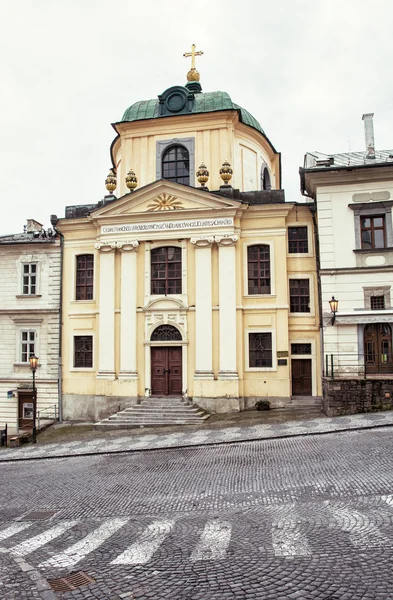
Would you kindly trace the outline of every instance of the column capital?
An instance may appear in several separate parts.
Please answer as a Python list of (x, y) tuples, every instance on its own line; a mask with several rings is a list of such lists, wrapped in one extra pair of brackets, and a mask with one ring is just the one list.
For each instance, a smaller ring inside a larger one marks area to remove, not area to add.
[(215, 240), (214, 236), (209, 236), (211, 237), (203, 237), (199, 238), (193, 237), (189, 240), (195, 247), (196, 248), (201, 248), (212, 247), (213, 244)]
[(97, 242), (94, 247), (101, 253), (110, 253), (115, 251), (116, 247), (116, 242), (109, 242), (105, 243), (101, 242)]
[(217, 236), (215, 237), (215, 241), (219, 247), (226, 247), (233, 246), (237, 243), (238, 239), (239, 239), (237, 235), (232, 235), (230, 236)]
[(136, 240), (130, 241), (126, 241), (116, 242), (116, 248), (120, 250), (120, 252), (129, 252), (138, 251), (139, 246), (139, 242)]

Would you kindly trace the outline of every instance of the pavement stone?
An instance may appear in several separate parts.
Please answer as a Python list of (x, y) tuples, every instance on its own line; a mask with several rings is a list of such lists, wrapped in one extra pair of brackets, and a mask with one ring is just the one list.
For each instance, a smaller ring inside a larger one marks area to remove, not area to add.
[(225, 427), (193, 431), (187, 431), (184, 426), (179, 425), (179, 431), (166, 434), (162, 427), (162, 433), (154, 434), (135, 433), (135, 429), (127, 436), (116, 438), (106, 438), (40, 445), (38, 440), (38, 444), (12, 448), (0, 448), (0, 462), (59, 457), (66, 457), (101, 454), (144, 451), (166, 448), (179, 448), (193, 446), (233, 443), (241, 441), (262, 440), (318, 434), (324, 434), (336, 432), (367, 429), (393, 426), (393, 411), (386, 411), (381, 413), (366, 413), (332, 418), (324, 417), (301, 421), (295, 420), (284, 423), (274, 424), (243, 425), (238, 427)]

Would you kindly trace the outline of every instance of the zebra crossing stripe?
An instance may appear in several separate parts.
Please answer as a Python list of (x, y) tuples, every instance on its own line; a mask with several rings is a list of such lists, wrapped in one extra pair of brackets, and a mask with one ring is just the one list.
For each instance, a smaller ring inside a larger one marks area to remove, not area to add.
[(359, 511), (342, 508), (331, 509), (333, 516), (339, 523), (341, 530), (348, 533), (351, 543), (358, 548), (377, 547), (391, 544), (389, 539), (383, 534), (377, 526), (372, 524), (368, 515)]
[(209, 520), (206, 524), (199, 541), (191, 556), (191, 561), (208, 560), (216, 560), (225, 558), (227, 548), (231, 538), (231, 532), (232, 526), (228, 521), (216, 520)]
[(393, 495), (383, 495), (382, 498), (383, 501), (390, 506), (392, 506), (393, 508)]
[(79, 523), (75, 520), (73, 521), (66, 521), (53, 527), (42, 533), (19, 544), (11, 548), (10, 551), (13, 555), (24, 556), (31, 553), (47, 543), (63, 534), (68, 529)]
[(81, 540), (68, 548), (63, 552), (54, 556), (48, 560), (41, 563), (38, 567), (72, 567), (81, 561), (85, 556), (93, 551), (100, 546), (118, 530), (128, 522), (129, 518), (120, 518), (116, 519), (113, 519), (106, 522)]
[(3, 540), (8, 538), (31, 526), (32, 524), (31, 522), (27, 523), (17, 522), (19, 523), (15, 523), (6, 529), (2, 531), (0, 531), (0, 540)]
[(300, 530), (297, 523), (293, 520), (283, 520), (272, 523), (272, 541), (274, 553), (276, 557), (303, 556), (309, 556), (311, 553), (307, 539), (305, 535)]
[(174, 520), (160, 520), (152, 523), (146, 528), (137, 541), (111, 562), (111, 564), (118, 565), (134, 565), (147, 563), (163, 542), (166, 536), (169, 534), (173, 527), (175, 522)]

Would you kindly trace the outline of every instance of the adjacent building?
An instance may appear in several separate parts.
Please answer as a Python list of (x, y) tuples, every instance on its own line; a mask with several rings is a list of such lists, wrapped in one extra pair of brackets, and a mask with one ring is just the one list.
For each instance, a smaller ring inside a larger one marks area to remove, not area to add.
[(111, 147), (113, 168), (106, 182), (110, 194), (95, 204), (67, 206), (64, 218), (52, 220), (64, 237), (63, 300), (63, 410), (65, 419), (98, 419), (148, 396), (184, 396), (212, 412), (239, 411), (253, 406), (257, 398), (268, 398), (275, 407), (292, 403), (302, 396), (321, 396), (319, 313), (313, 222), (309, 204), (286, 203), (281, 185), (281, 158), (256, 119), (223, 92), (203, 93), (196, 70), (191, 68), (186, 86), (173, 86), (152, 100), (137, 102), (126, 110), (122, 119), (113, 125), (116, 135)]
[(60, 271), (61, 261), (60, 238), (50, 229), (44, 230), (41, 224), (34, 220), (29, 219), (23, 233), (0, 236), (0, 328), (1, 332), (0, 355), (0, 429), (7, 423), (10, 432), (18, 428), (32, 427), (33, 411), (33, 401), (32, 376), (29, 359), (34, 354), (39, 357), (39, 367), (36, 373), (37, 401), (37, 410), (41, 418), (53, 417), (58, 408), (59, 396), (59, 354)]
[[(372, 114), (364, 114), (363, 118), (365, 127), (366, 151), (331, 155), (313, 152), (306, 154), (304, 164), (300, 171), (302, 192), (315, 202), (318, 224), (321, 296), (324, 321), (323, 337), (325, 376), (324, 382), (325, 408), (329, 414), (355, 412), (377, 408), (390, 407), (393, 378), (392, 336), (393, 318), (392, 298), (393, 252), (392, 208), (393, 202), (393, 150), (375, 151)], [(333, 296), (338, 302), (338, 311), (333, 316), (328, 305)]]

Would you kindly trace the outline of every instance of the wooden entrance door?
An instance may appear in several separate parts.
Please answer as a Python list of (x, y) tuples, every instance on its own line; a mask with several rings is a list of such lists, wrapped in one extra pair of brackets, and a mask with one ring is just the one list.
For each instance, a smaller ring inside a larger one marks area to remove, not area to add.
[(182, 395), (182, 347), (151, 347), (151, 392), (153, 396), (178, 396)]
[(33, 427), (34, 407), (34, 396), (32, 391), (18, 391), (19, 413), (19, 427), (26, 429)]
[(385, 373), (389, 374), (393, 373), (392, 338), (392, 333), (390, 325), (386, 323), (366, 325), (364, 331), (365, 359), (365, 367), (366, 373), (384, 374)]
[(311, 359), (294, 359), (291, 361), (292, 369), (292, 396), (312, 396), (312, 390)]

